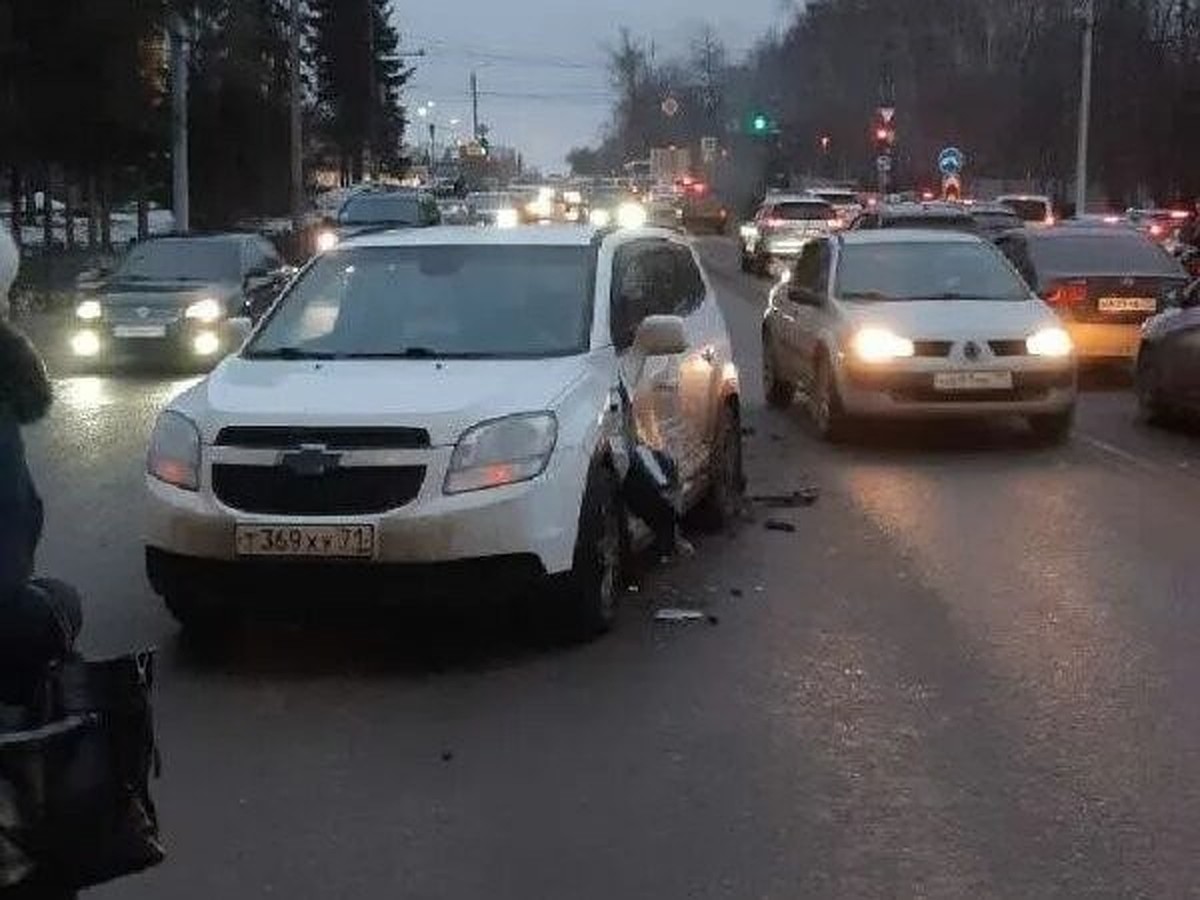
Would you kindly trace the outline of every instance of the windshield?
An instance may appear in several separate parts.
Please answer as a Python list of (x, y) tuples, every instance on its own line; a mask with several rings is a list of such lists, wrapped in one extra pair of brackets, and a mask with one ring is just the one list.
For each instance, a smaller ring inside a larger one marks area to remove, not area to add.
[(132, 280), (238, 281), (241, 271), (240, 244), (232, 240), (161, 240), (135, 246), (129, 253), (117, 271), (117, 278)]
[(971, 232), (975, 230), (975, 222), (968, 216), (951, 216), (923, 215), (901, 216), (886, 215), (882, 217), (881, 226), (885, 228), (906, 229), (947, 230)]
[(836, 212), (832, 206), (826, 203), (795, 202), (779, 204), (773, 207), (772, 217), (792, 221), (828, 220), (836, 217)]
[(291, 289), (246, 352), (249, 357), (326, 355), (339, 358), (399, 356), (500, 358), (569, 355), (586, 350), (591, 320), (592, 249), (583, 247), (495, 246), (435, 246), (431, 247), (361, 248), (332, 254), (317, 260)]
[(1051, 212), (1045, 201), (1038, 199), (1020, 199), (1010, 198), (999, 201), (1014, 211), (1018, 217), (1027, 222), (1040, 222), (1045, 220)]
[(339, 214), (339, 222), (349, 225), (379, 223), (410, 225), (422, 225), (421, 205), (420, 198), (415, 196), (397, 195), (382, 195), (380, 196), (358, 196), (348, 200)]
[(859, 201), (858, 196), (851, 192), (833, 191), (823, 191), (815, 190), (810, 192), (816, 197), (829, 203), (843, 206), (848, 205), (858, 205)]
[(1129, 273), (1177, 276), (1182, 274), (1177, 263), (1158, 245), (1133, 231), (1114, 231), (1110, 233), (1087, 235), (1057, 234), (1052, 237), (1048, 235), (1029, 240), (1029, 253), (1039, 272), (1071, 274), (1075, 275)]
[(1016, 301), (1029, 299), (1028, 290), (998, 252), (989, 245), (972, 242), (917, 242), (849, 244), (842, 247), (838, 272), (837, 293), (842, 299), (860, 301), (970, 300)]

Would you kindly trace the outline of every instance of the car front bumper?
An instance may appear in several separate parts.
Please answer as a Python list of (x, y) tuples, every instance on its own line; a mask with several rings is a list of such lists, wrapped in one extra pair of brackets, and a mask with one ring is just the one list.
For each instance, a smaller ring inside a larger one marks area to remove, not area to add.
[[(225, 321), (204, 324), (182, 320), (168, 323), (120, 322), (105, 321), (76, 323), (70, 333), (70, 348), (74, 359), (104, 362), (141, 359), (195, 363), (214, 362), (237, 347)], [(198, 345), (198, 340), (204, 341), (204, 345)]]
[(918, 365), (912, 368), (898, 365), (881, 368), (845, 367), (839, 375), (839, 394), (845, 413), (855, 416), (893, 418), (961, 418), (1062, 413), (1072, 408), (1076, 400), (1076, 375), (1074, 365), (1026, 364), (1019, 368), (998, 365), (991, 368), (1012, 372), (1012, 388), (959, 391), (945, 391), (935, 388), (934, 375), (938, 372), (960, 371), (962, 367), (946, 366), (937, 368)]
[[(202, 467), (201, 488), (197, 493), (176, 488), (148, 476), (147, 547), (171, 556), (191, 559), (194, 566), (207, 562), (249, 571), (283, 569), (305, 570), (314, 565), (332, 566), (343, 572), (391, 566), (419, 566), (508, 557), (531, 557), (546, 574), (562, 573), (572, 568), (578, 523), (589, 459), (577, 448), (557, 447), (546, 472), (531, 481), (463, 494), (444, 495), (442, 487), (451, 452), (450, 447), (422, 451), (426, 471), (417, 497), (407, 504), (383, 513), (364, 515), (284, 515), (243, 512), (226, 506), (213, 494), (210, 457)], [(282, 527), (312, 525), (372, 525), (376, 534), (375, 555), (369, 559), (353, 560), (269, 559), (239, 556), (234, 541), (238, 524)]]

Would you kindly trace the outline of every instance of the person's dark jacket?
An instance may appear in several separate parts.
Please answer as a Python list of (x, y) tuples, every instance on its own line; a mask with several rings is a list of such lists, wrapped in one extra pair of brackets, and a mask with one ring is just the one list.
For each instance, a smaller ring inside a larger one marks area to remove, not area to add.
[(31, 582), (35, 551), (42, 532), (43, 509), (27, 465), (19, 427), (44, 417), (52, 399), (50, 386), (40, 357), (25, 338), (0, 319), (0, 699), (12, 692), (12, 672), (40, 665), (62, 653), (62, 627), (52, 609), (44, 601), (43, 593)]

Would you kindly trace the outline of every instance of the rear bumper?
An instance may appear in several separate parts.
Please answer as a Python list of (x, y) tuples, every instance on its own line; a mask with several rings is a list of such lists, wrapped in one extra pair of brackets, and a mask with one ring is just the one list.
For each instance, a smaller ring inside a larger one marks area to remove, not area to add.
[(1141, 340), (1142, 328), (1140, 324), (1115, 324), (1066, 321), (1064, 326), (1074, 341), (1077, 355), (1081, 361), (1102, 361), (1106, 360), (1131, 361), (1136, 358)]
[(1076, 377), (1074, 366), (1013, 371), (1013, 389), (958, 392), (937, 391), (933, 386), (933, 371), (866, 371), (859, 369), (846, 369), (839, 381), (839, 391), (845, 413), (856, 416), (895, 418), (967, 418), (996, 416), (1053, 414), (1068, 411), (1076, 402)]

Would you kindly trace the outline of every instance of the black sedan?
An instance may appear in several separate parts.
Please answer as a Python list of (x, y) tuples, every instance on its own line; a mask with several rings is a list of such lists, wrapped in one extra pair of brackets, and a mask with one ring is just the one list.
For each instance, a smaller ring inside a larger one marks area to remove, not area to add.
[(406, 189), (379, 189), (370, 188), (355, 191), (343, 202), (334, 221), (328, 222), (317, 233), (315, 251), (320, 252), (330, 250), (342, 240), (365, 232), (401, 228), (429, 227), (440, 224), (442, 216), (436, 198), (422, 191)]
[(1200, 415), (1200, 281), (1196, 281), (1185, 293), (1179, 307), (1169, 309), (1147, 322), (1143, 332), (1136, 369), (1136, 387), (1140, 410), (1148, 421), (1161, 420), (1182, 411)]
[(76, 327), (69, 342), (74, 356), (81, 365), (109, 364), (129, 359), (148, 358), (189, 367), (211, 363), (237, 346), (244, 334), (245, 324), (231, 320), (253, 319), (263, 313), (295, 270), (284, 263), (270, 241), (253, 233), (156, 238), (134, 246), (113, 273), (107, 273), (81, 296), (75, 311)]

